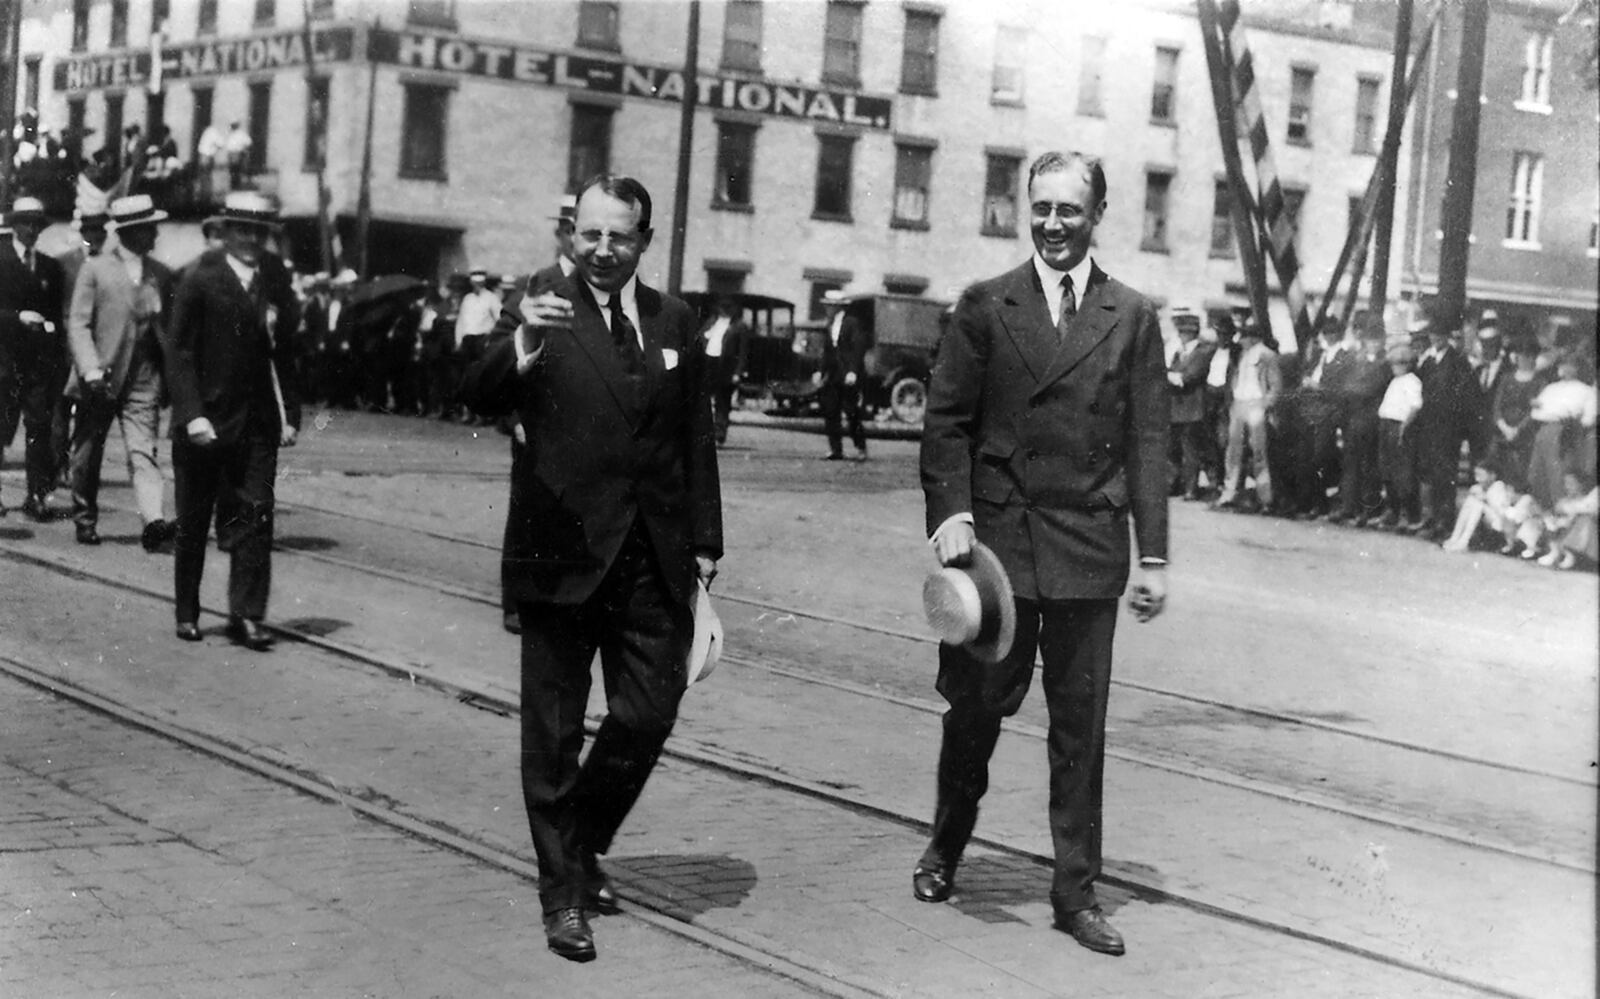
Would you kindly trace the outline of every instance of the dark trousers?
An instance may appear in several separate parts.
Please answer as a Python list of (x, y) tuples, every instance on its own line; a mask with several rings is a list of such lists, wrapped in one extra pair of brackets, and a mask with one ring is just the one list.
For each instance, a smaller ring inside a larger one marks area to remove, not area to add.
[(0, 440), (0, 453), (9, 445), (20, 420), (24, 430), (24, 454), (27, 495), (45, 497), (55, 488), (59, 471), (53, 424), (56, 403), (64, 388), (68, 370), (53, 345), (26, 344), (14, 352), (5, 345), (0, 345)]
[[(502, 556), (508, 551), (512, 541), (513, 526), (519, 517), (519, 507), (518, 494), (515, 485), (520, 479), (519, 469), (527, 445), (519, 444), (513, 436), (510, 447), (511, 461), (510, 481), (512, 485), (509, 494), (506, 519), (502, 542)], [(503, 613), (510, 614), (516, 612), (516, 605), (511, 595), (512, 587), (511, 571), (508, 567), (508, 563), (502, 557), (501, 570), (501, 605)]]
[(230, 554), (228, 614), (257, 621), (265, 618), (271, 578), (274, 491), (278, 446), (278, 438), (258, 431), (229, 444), (195, 445), (180, 436), (173, 443), (176, 518), (175, 573), (176, 621), (197, 622), (208, 535), (214, 514), (219, 549)]
[(841, 453), (843, 433), (846, 423), (853, 444), (858, 450), (865, 451), (866, 439), (862, 423), (860, 385), (846, 386), (842, 384), (824, 384), (819, 391), (829, 448), (832, 453)]
[(1404, 427), (1397, 421), (1383, 418), (1380, 422), (1380, 463), (1384, 484), (1386, 516), (1412, 522), (1420, 521), (1420, 506), (1416, 473), (1417, 459), (1415, 444), (1415, 428)]
[(1346, 518), (1370, 517), (1376, 513), (1381, 502), (1382, 484), (1379, 462), (1379, 420), (1373, 411), (1350, 415), (1342, 429), (1344, 446), (1341, 458), (1341, 473), (1339, 493), (1339, 511)]
[(1425, 495), (1427, 520), (1432, 529), (1447, 532), (1453, 530), (1456, 517), (1457, 481), (1464, 434), (1444, 428), (1430, 427), (1419, 434), (1418, 456), (1419, 480)]
[(976, 823), (980, 801), (988, 786), (988, 767), (1004, 718), (1017, 713), (1030, 685), (1036, 651), (1043, 654), (1042, 684), (1050, 717), (1047, 744), (1050, 778), (1049, 819), (1056, 863), (1050, 898), (1058, 915), (1094, 906), (1094, 883), (1101, 873), (1101, 822), (1105, 740), (1104, 734), (1117, 608), (1117, 600), (1019, 601), (1016, 640), (1008, 657), (1000, 664), (986, 666), (955, 647), (941, 646), (937, 688), (950, 705), (944, 716), (933, 833), (922, 863), (958, 863)]
[(726, 442), (731, 416), (731, 412), (734, 396), (737, 390), (737, 385), (733, 383), (718, 383), (713, 390), (713, 414), (716, 442), (721, 444)]
[[(1171, 438), (1177, 448), (1177, 461), (1174, 467), (1178, 468), (1177, 491), (1187, 497), (1194, 497), (1198, 491), (1198, 477), (1202, 468), (1211, 468), (1207, 463), (1211, 448), (1211, 427), (1203, 420), (1171, 424)], [(1212, 472), (1211, 483), (1216, 483), (1219, 473)]]
[[(519, 601), (521, 624), (521, 765), (523, 792), (538, 863), (541, 904), (545, 912), (582, 905), (594, 855), (608, 852), (616, 832), (637, 799), (673, 727), (686, 682), (685, 664), (693, 632), (691, 608), (676, 602), (666, 588), (643, 524), (637, 520), (617, 559), (595, 593), (579, 606)], [(607, 700), (607, 713), (587, 756), (579, 763), (584, 737), (584, 713), (592, 679), (592, 661), (598, 648)]]

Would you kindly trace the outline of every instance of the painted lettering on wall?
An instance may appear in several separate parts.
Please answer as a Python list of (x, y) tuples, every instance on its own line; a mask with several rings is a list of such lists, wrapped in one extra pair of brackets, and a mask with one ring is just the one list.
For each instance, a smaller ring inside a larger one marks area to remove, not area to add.
[[(164, 80), (246, 73), (305, 66), (308, 60), (303, 31), (294, 30), (241, 38), (204, 40), (166, 45), (160, 51), (161, 69)], [(54, 89), (67, 92), (140, 85), (149, 81), (154, 53), (148, 49), (103, 56), (88, 56), (59, 61), (54, 66)], [(314, 58), (319, 64), (350, 61), (354, 48), (354, 29), (349, 26), (334, 26), (313, 31)]]

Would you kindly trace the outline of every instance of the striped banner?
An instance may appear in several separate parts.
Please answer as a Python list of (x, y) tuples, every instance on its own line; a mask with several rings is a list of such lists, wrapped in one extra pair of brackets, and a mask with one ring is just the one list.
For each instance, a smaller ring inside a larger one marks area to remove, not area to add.
[(1300, 266), (1294, 244), (1296, 222), (1285, 210), (1285, 198), (1275, 164), (1253, 67), (1253, 59), (1244, 34), (1238, 0), (1222, 0), (1219, 24), (1225, 61), (1232, 67), (1233, 94), (1240, 113), (1240, 128), (1248, 137), (1257, 175), (1259, 216), (1258, 223), (1262, 229), (1266, 246), (1287, 299), (1297, 345), (1302, 349), (1312, 341), (1311, 321), (1299, 275)]

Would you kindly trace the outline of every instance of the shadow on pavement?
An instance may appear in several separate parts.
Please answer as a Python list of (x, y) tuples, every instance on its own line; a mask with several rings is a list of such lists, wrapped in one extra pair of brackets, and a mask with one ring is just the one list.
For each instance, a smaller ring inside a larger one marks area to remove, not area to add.
[(757, 884), (756, 869), (748, 861), (725, 855), (669, 855), (620, 859), (609, 865), (630, 894), (648, 895), (652, 906), (677, 917), (691, 919), (715, 908), (737, 908)]
[(276, 546), (286, 549), (305, 552), (317, 552), (326, 551), (339, 547), (341, 542), (327, 537), (311, 536), (288, 535), (275, 537), (274, 542)]
[(279, 627), (312, 637), (321, 638), (349, 627), (351, 622), (339, 619), (321, 618), (295, 618), (278, 623)]

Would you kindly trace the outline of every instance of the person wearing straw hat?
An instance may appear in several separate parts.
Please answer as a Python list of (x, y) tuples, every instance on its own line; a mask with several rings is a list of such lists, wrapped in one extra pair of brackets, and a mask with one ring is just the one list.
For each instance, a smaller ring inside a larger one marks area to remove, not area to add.
[[(71, 301), (78, 274), (85, 260), (97, 256), (103, 251), (109, 235), (106, 195), (91, 187), (79, 191), (72, 224), (79, 232), (80, 240), (77, 246), (56, 258), (62, 267), (64, 276), (62, 314), (64, 318), (70, 315)], [(60, 486), (70, 489), (70, 457), (76, 401), (64, 392), (57, 397), (52, 418), (52, 438)]]
[(65, 280), (60, 263), (36, 248), (39, 235), (49, 223), (41, 200), (25, 196), (16, 198), (5, 219), (11, 238), (0, 238), (0, 431), (7, 431), (0, 443), (0, 453), (13, 436), (19, 416), (25, 430), (26, 495), (22, 512), (39, 523), (52, 519), (47, 499), (57, 481), (56, 454), (52, 439), (52, 414), (66, 377), (67, 357), (64, 332), (60, 329)]
[[(600, 175), (587, 183), (577, 199), (574, 275), (549, 291), (520, 301), (515, 332), (492, 340), (462, 383), (466, 400), (496, 417), (516, 410), (528, 438), (527, 450), (514, 469), (517, 516), (503, 558), (521, 622), (522, 785), (539, 869), (539, 888), (548, 948), (570, 961), (593, 961), (597, 952), (585, 909), (608, 911), (616, 900), (599, 862), (637, 799), (676, 721), (687, 684), (697, 588), (710, 582), (722, 553), (721, 500), (706, 363), (694, 313), (687, 303), (641, 284), (637, 268), (652, 240), (650, 194), (631, 176)], [(584, 711), (598, 649), (608, 708), (587, 756), (582, 758)]]
[(167, 382), (171, 398), (177, 525), (174, 575), (177, 637), (199, 642), (200, 589), (211, 522), (215, 514), (218, 547), (230, 554), (227, 638), (254, 650), (266, 650), (274, 640), (262, 627), (270, 590), (274, 492), (279, 447), (294, 445), (301, 417), (292, 342), (299, 309), (288, 268), (265, 244), (279, 230), (278, 203), (256, 192), (230, 192), (220, 212), (206, 221), (218, 230), (224, 247), (206, 251), (180, 279), (163, 347)]
[(1131, 577), (1130, 517), (1141, 565), (1129, 605), (1141, 622), (1161, 614), (1166, 596), (1169, 405), (1167, 372), (1155, 303), (1105, 273), (1089, 255), (1093, 234), (1105, 211), (1105, 176), (1098, 160), (1081, 154), (1048, 152), (1032, 163), (1028, 181), (1034, 256), (1008, 273), (975, 284), (963, 295), (931, 376), (920, 463), (929, 537), (941, 566), (982, 565), (984, 547), (992, 549), (1011, 586), (1016, 615), (1013, 641), (989, 654), (947, 641), (940, 648), (937, 688), (946, 699), (932, 835), (911, 876), (918, 901), (943, 902), (952, 895), (958, 865), (973, 831), (1002, 720), (1018, 711), (1032, 680), (1036, 652), (1043, 656), (1042, 682), (1049, 711), (1050, 824), (1055, 858), (1051, 900), (1057, 926), (1084, 948), (1119, 955), (1126, 947), (1097, 904), (1095, 883), (1100, 874), (1105, 722), (1118, 602)]
[(67, 326), (74, 368), (65, 393), (78, 403), (78, 420), (73, 434), (70, 478), (77, 542), (90, 545), (100, 544), (98, 495), (105, 443), (113, 422), (120, 424), (137, 507), (143, 522), (141, 544), (152, 553), (171, 538), (174, 530), (163, 515), (164, 482), (155, 459), (162, 391), (160, 328), (171, 310), (175, 279), (172, 271), (152, 256), (159, 225), (168, 214), (154, 207), (149, 194), (116, 198), (107, 212), (118, 239), (113, 249), (84, 261), (74, 288)]

